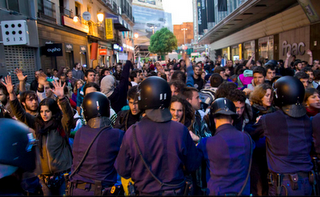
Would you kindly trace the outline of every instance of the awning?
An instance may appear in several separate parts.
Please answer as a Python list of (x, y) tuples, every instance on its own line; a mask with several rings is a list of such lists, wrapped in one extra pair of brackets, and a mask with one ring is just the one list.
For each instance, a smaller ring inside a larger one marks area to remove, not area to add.
[(248, 27), (285, 10), (298, 4), (297, 0), (285, 0), (281, 1), (277, 0), (247, 0), (235, 10), (213, 27), (213, 28), (209, 29), (207, 33), (203, 35), (199, 41), (198, 40), (199, 44), (210, 44), (216, 41), (225, 37)]
[(112, 18), (113, 20), (115, 30), (116, 29), (120, 31), (131, 31), (121, 23), (121, 19), (119, 18), (120, 16), (115, 15), (108, 13), (105, 14), (106, 18)]

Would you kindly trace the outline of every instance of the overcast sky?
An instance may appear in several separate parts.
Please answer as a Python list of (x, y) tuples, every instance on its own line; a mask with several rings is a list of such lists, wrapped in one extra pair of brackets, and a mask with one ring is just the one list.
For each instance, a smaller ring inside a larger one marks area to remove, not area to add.
[(193, 22), (193, 21), (192, 0), (163, 0), (163, 7), (166, 13), (167, 12), (168, 12), (172, 14), (172, 23), (173, 25), (177, 24), (181, 24), (184, 22)]

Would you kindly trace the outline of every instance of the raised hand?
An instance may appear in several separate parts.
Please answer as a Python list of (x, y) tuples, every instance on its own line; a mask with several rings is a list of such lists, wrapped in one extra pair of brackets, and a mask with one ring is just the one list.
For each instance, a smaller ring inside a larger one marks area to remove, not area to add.
[(25, 81), (27, 77), (27, 75), (23, 75), (23, 73), (21, 69), (17, 68), (14, 70), (14, 72), (16, 75), (19, 81)]
[(57, 82), (56, 80), (52, 82), (54, 86), (55, 89), (51, 91), (60, 99), (64, 98), (65, 94), (64, 96), (64, 92), (65, 82), (62, 86), (61, 83), (61, 81)]
[(4, 82), (0, 82), (7, 88), (7, 90), (9, 94), (13, 94), (14, 92), (14, 85), (12, 84), (12, 80), (10, 75), (7, 75), (7, 77), (5, 77), (5, 84)]
[(288, 50), (287, 54), (287, 58), (290, 58), (291, 56), (291, 54)]
[(308, 48), (307, 53), (309, 56), (312, 56), (312, 51), (309, 49)]

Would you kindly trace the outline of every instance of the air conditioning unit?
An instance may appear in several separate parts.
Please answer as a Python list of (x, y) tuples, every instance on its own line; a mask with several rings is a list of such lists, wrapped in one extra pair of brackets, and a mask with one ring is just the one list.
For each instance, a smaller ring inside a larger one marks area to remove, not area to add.
[(29, 33), (27, 24), (26, 20), (12, 20), (8, 21), (1, 21), (1, 26), (3, 42), (4, 45), (25, 45), (29, 44)]

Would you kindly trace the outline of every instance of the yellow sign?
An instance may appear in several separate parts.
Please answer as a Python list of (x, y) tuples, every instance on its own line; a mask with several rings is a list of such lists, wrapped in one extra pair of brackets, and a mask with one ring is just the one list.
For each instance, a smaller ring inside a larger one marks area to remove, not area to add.
[(105, 26), (106, 30), (105, 28), (106, 32), (106, 39), (114, 39), (113, 26), (113, 22), (112, 18), (107, 18), (109, 19), (105, 19)]

